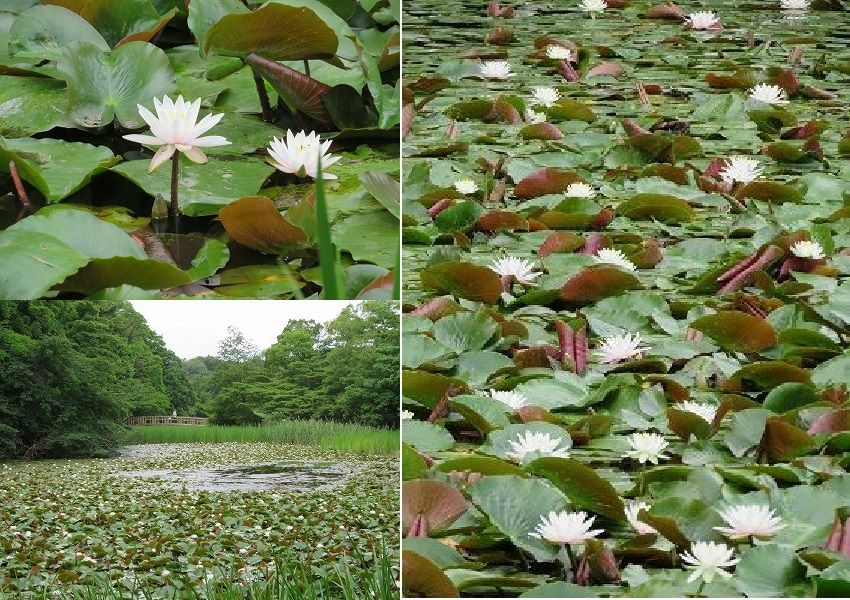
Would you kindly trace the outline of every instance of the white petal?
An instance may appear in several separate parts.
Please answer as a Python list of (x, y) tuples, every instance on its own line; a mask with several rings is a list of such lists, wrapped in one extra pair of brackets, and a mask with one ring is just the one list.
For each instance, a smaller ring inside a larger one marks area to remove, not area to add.
[(159, 148), (152, 159), (147, 172), (151, 173), (169, 159), (170, 159), (176, 150), (175, 146), (171, 144), (166, 144)]
[(188, 158), (193, 162), (200, 164), (204, 164), (208, 161), (207, 157), (204, 153), (200, 148), (194, 147), (190, 147), (186, 150), (183, 150), (184, 155)]
[(154, 136), (138, 134), (130, 134), (122, 136), (124, 139), (144, 145), (153, 146), (159, 146), (164, 144), (165, 142), (158, 138)]
[(228, 145), (232, 143), (222, 136), (203, 136), (195, 139), (192, 144), (197, 147), (210, 147)]

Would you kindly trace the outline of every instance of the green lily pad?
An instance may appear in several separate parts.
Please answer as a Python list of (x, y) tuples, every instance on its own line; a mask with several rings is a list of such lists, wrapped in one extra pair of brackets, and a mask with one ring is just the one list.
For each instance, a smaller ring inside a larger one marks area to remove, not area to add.
[(617, 520), (624, 521), (626, 517), (624, 504), (618, 493), (611, 484), (602, 477), (592, 468), (577, 460), (557, 457), (540, 457), (532, 461), (525, 466), (525, 470), (545, 478), (567, 495), (571, 505)]
[(617, 212), (626, 217), (634, 219), (642, 219), (653, 218), (666, 223), (682, 223), (692, 220), (694, 216), (694, 211), (687, 202), (676, 197), (662, 194), (651, 194), (639, 194), (618, 205)]
[(558, 546), (531, 536), (542, 517), (552, 511), (563, 510), (568, 501), (565, 495), (545, 481), (540, 479), (525, 478), (511, 475), (484, 476), (470, 488), (470, 497), (475, 506), (479, 508), (494, 526), (516, 546), (529, 553), (539, 562), (553, 562), (557, 554)]
[(74, 193), (88, 183), (93, 176), (102, 172), (120, 160), (108, 148), (81, 143), (48, 138), (40, 139), (25, 138), (11, 139), (0, 138), (0, 170), (7, 172), (9, 161), (14, 161), (22, 178), (36, 187), (45, 197), (49, 203), (57, 202)]
[(85, 41), (106, 52), (110, 51), (110, 46), (97, 29), (82, 17), (62, 6), (37, 5), (21, 13), (12, 24), (9, 30), (9, 53), (19, 59), (26, 58), (57, 61), (61, 56), (64, 48), (72, 42)]
[[(395, 266), (398, 254), (399, 226), (398, 219), (386, 211), (373, 211), (351, 215), (332, 225), (332, 236), (339, 249), (349, 252), (355, 260), (370, 262), (390, 269)], [(363, 234), (368, 231), (368, 235)]]
[[(209, 162), (205, 164), (198, 164), (187, 161), (181, 161), (179, 176), (179, 205), (182, 212), (190, 216), (215, 215), (225, 206), (243, 197), (255, 195), (274, 168), (260, 160), (244, 159), (233, 159), (227, 160), (210, 157)], [(151, 196), (160, 195), (165, 198), (170, 198), (170, 170), (162, 168), (148, 174), (149, 160), (135, 160), (122, 163), (111, 169), (131, 180)]]
[(88, 263), (89, 258), (50, 235), (29, 231), (8, 230), (0, 233), (0, 260), (4, 266), (0, 273), (0, 300), (29, 300), (39, 298), (45, 294), (55, 285), (63, 281)]
[(65, 87), (61, 82), (46, 78), (26, 77), (17, 77), (0, 75), (0, 136), (11, 138), (25, 137), (51, 129), (64, 122), (67, 103)]

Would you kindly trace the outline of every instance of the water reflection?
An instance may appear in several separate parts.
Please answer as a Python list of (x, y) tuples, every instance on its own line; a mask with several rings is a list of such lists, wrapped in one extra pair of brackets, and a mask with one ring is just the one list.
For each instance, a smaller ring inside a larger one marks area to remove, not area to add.
[(350, 466), (341, 463), (301, 461), (287, 461), (276, 463), (253, 465), (235, 465), (217, 468), (204, 469), (164, 470), (142, 470), (123, 472), (122, 476), (138, 478), (157, 478), (183, 485), (191, 490), (217, 492), (242, 491), (293, 491), (304, 492), (324, 490), (344, 482), (352, 472)]

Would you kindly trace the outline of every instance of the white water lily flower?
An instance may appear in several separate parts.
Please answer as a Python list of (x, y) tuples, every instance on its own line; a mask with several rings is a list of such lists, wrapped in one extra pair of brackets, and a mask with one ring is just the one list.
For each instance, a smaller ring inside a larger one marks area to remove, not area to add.
[(781, 0), (780, 5), (782, 9), (791, 10), (807, 10), (810, 4), (810, 0)]
[(825, 252), (822, 246), (817, 241), (802, 240), (797, 242), (790, 247), (790, 250), (795, 257), (819, 260), (825, 258)]
[(659, 460), (669, 458), (663, 452), (668, 445), (668, 443), (663, 436), (653, 433), (634, 433), (627, 438), (632, 449), (627, 451), (626, 455), (637, 460), (641, 463), (651, 462), (653, 464), (658, 464)]
[(732, 156), (727, 159), (723, 169), (719, 173), (722, 180), (727, 183), (749, 183), (761, 176), (763, 168), (757, 160), (741, 156)]
[(546, 46), (546, 50), (545, 50), (547, 58), (554, 60), (565, 60), (563, 61), (571, 60), (572, 54), (571, 50), (569, 48), (559, 45), (551, 44)]
[(506, 79), (513, 76), (510, 64), (506, 61), (488, 61), (480, 64), (480, 75), (485, 78), (490, 79)]
[(741, 539), (753, 536), (762, 538), (771, 537), (786, 525), (780, 524), (781, 518), (776, 516), (773, 509), (764, 505), (736, 505), (720, 511), (720, 515), (729, 527), (714, 527), (715, 530), (719, 531), (732, 540)]
[(490, 268), (502, 277), (511, 277), (521, 284), (532, 284), (533, 280), (543, 273), (534, 271), (535, 264), (532, 261), (512, 256), (507, 256), (500, 258), (494, 259)]
[(484, 394), (497, 401), (514, 410), (516, 410), (526, 405), (528, 401), (525, 396), (515, 391), (492, 390)]
[(532, 94), (534, 99), (537, 103), (547, 107), (553, 106), (561, 97), (560, 91), (552, 87), (535, 87)]
[(599, 358), (601, 362), (609, 364), (614, 364), (624, 360), (640, 356), (650, 348), (646, 346), (642, 346), (642, 339), (639, 333), (631, 334), (626, 333), (622, 335), (612, 335), (605, 338), (599, 350)]
[(628, 521), (631, 527), (640, 534), (656, 534), (657, 532), (654, 528), (649, 525), (638, 520), (638, 515), (641, 510), (648, 510), (652, 507), (647, 503), (642, 501), (631, 501), (625, 508), (625, 513)]
[(564, 193), (566, 197), (587, 198), (591, 198), (595, 197), (596, 193), (595, 189), (590, 185), (583, 182), (575, 182), (570, 184), (569, 184)]
[(454, 183), (454, 187), (457, 192), (466, 195), (473, 194), (478, 191), (478, 187), (476, 183), (472, 180), (459, 180)]
[(509, 440), (508, 444), (512, 448), (505, 453), (509, 457), (519, 462), (523, 461), (527, 455), (535, 452), (542, 455), (560, 457), (565, 458), (569, 458), (569, 447), (560, 447), (564, 440), (559, 437), (552, 436), (548, 433), (544, 432), (537, 432), (527, 431), (519, 434), (516, 440)]
[(152, 172), (172, 157), (175, 151), (181, 152), (192, 161), (203, 165), (208, 160), (201, 148), (227, 145), (231, 143), (223, 136), (203, 136), (224, 117), (224, 113), (207, 115), (197, 123), (201, 101), (200, 97), (193, 102), (186, 102), (180, 95), (175, 102), (167, 95), (161, 100), (153, 98), (156, 115), (141, 105), (136, 105), (140, 115), (151, 129), (151, 135), (133, 134), (124, 135), (123, 138), (147, 146), (160, 146), (149, 164), (148, 173)]
[(686, 551), (680, 554), (683, 561), (687, 563), (686, 568), (695, 571), (688, 577), (688, 582), (692, 582), (702, 578), (705, 583), (711, 583), (717, 574), (728, 580), (732, 574), (722, 569), (738, 564), (740, 559), (734, 558), (734, 551), (723, 543), (707, 542), (698, 541), (693, 543), (690, 552)]
[(581, 0), (579, 7), (582, 11), (590, 13), (603, 12), (607, 7), (607, 3), (603, 0)]
[(326, 168), (337, 162), (341, 157), (326, 153), (331, 144), (330, 140), (322, 142), (318, 134), (311, 132), (308, 136), (303, 130), (294, 135), (291, 130), (287, 130), (286, 142), (274, 137), (268, 149), (271, 160), (270, 164), (280, 171), (293, 174), (299, 177), (309, 176), (316, 179), (319, 159), (321, 159), (323, 179), (336, 179), (337, 176), (326, 172)]
[(559, 544), (577, 544), (596, 537), (605, 530), (591, 530), (595, 517), (588, 517), (585, 512), (552, 511), (546, 516), (541, 516), (541, 521), (529, 535), (536, 538)]
[(604, 248), (597, 251), (596, 255), (594, 257), (597, 262), (615, 265), (630, 271), (635, 271), (636, 267), (625, 255), (622, 251), (616, 249)]
[(547, 115), (543, 112), (538, 112), (531, 109), (526, 109), (526, 121), (533, 124), (543, 123), (547, 121)]
[(699, 11), (685, 16), (685, 21), (688, 26), (693, 29), (702, 30), (714, 28), (720, 26), (720, 21), (714, 12), (710, 11)]
[(716, 416), (717, 406), (708, 403), (704, 403), (693, 401), (684, 401), (673, 406), (674, 407), (697, 415), (711, 424)]
[(750, 99), (772, 105), (785, 105), (789, 104), (786, 91), (780, 86), (761, 83), (749, 89)]
[(402, 410), (401, 413), (401, 420), (409, 420), (413, 419), (414, 415), (415, 414), (411, 411), (407, 410)]

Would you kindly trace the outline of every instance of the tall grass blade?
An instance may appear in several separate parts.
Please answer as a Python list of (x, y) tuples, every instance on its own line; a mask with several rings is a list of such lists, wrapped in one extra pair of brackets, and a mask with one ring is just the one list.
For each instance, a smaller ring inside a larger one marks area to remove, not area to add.
[(345, 299), (344, 288), (341, 281), (341, 267), (336, 250), (333, 246), (323, 179), (322, 162), (320, 158), (317, 162), (316, 191), (316, 203), (317, 229), (319, 259), (324, 291), (324, 299), (329, 300)]

